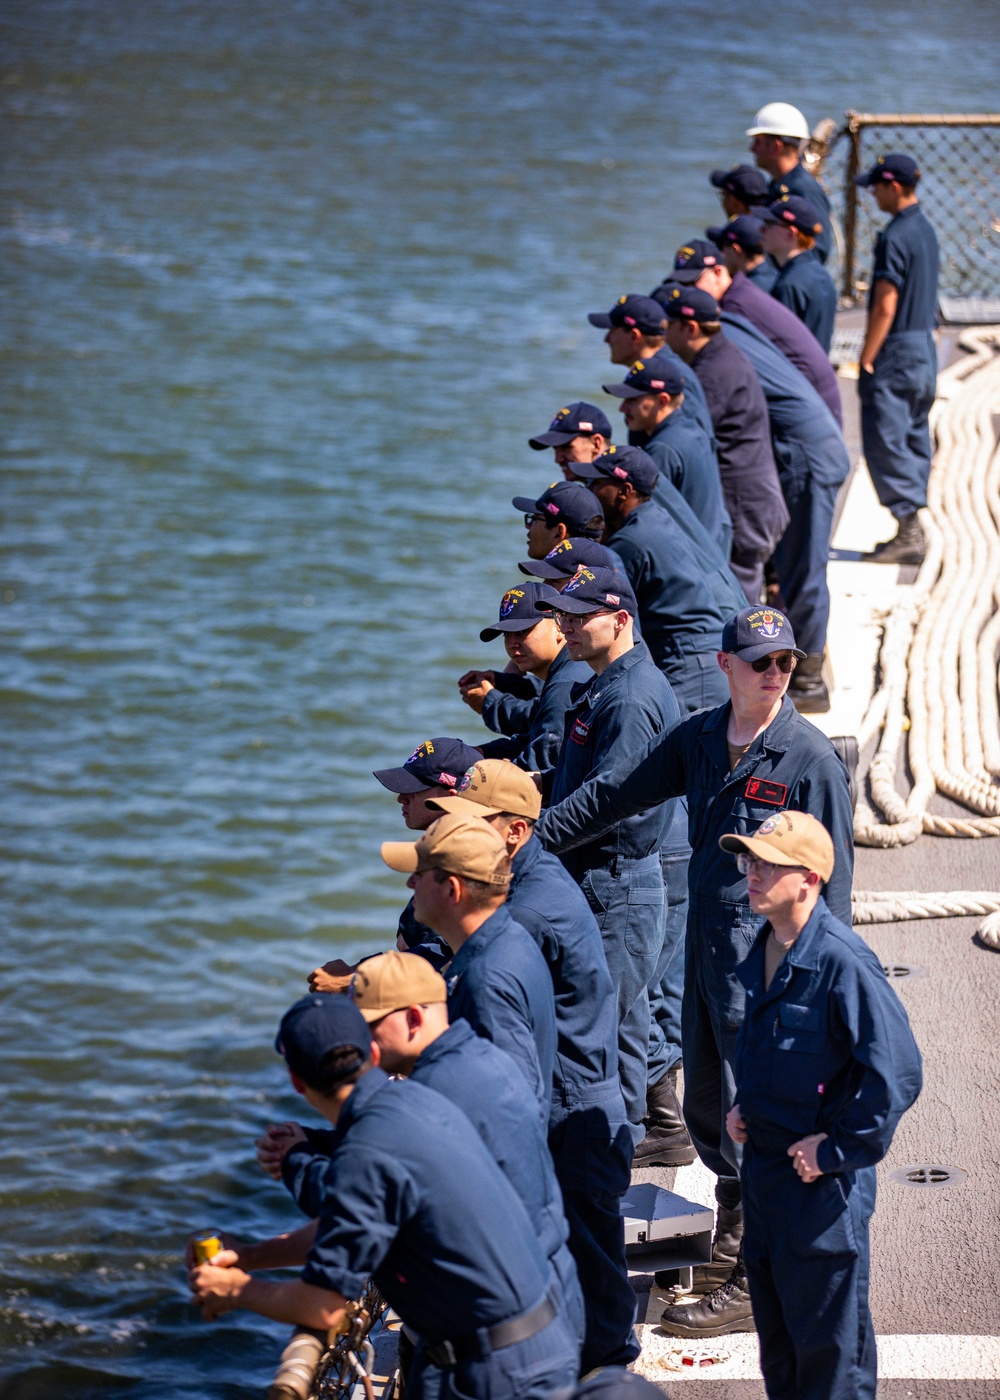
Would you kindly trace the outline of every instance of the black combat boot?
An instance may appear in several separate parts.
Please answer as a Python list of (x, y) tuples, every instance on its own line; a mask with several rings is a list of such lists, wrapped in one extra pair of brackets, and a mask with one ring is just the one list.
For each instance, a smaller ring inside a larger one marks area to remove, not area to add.
[(656, 1165), (676, 1167), (689, 1164), (695, 1160), (696, 1153), (684, 1123), (676, 1091), (676, 1084), (679, 1066), (674, 1066), (654, 1085), (647, 1088), (646, 1136), (634, 1151), (633, 1166), (648, 1167)]
[(660, 1325), (664, 1331), (673, 1336), (696, 1339), (717, 1337), (731, 1333), (756, 1331), (740, 1245), (736, 1262), (726, 1282), (693, 1304), (674, 1304), (665, 1308), (661, 1316)]
[(821, 653), (808, 655), (803, 659), (799, 659), (791, 678), (787, 693), (800, 713), (824, 713), (830, 710), (829, 692), (822, 676), (822, 669), (824, 657)]
[(924, 560), (926, 548), (925, 536), (916, 513), (899, 518), (896, 536), (877, 545), (874, 550), (861, 556), (864, 561), (908, 565), (920, 565)]

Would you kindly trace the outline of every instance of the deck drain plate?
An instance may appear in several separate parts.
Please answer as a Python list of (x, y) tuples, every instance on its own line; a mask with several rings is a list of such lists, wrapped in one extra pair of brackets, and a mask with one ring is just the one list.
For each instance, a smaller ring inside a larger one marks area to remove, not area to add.
[(967, 1180), (967, 1174), (964, 1170), (937, 1164), (916, 1164), (896, 1169), (890, 1172), (890, 1179), (898, 1184), (909, 1187), (925, 1188), (958, 1185)]
[(921, 966), (896, 963), (881, 964), (888, 979), (896, 980), (927, 975), (927, 969)]

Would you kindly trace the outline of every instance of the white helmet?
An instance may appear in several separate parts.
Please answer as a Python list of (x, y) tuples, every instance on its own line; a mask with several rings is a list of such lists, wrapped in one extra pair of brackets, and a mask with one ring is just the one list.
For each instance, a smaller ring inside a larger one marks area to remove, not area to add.
[(802, 141), (810, 138), (810, 131), (806, 119), (801, 111), (788, 103), (780, 102), (773, 102), (765, 105), (756, 113), (753, 124), (746, 133), (750, 137), (764, 134), (777, 136), (790, 140)]

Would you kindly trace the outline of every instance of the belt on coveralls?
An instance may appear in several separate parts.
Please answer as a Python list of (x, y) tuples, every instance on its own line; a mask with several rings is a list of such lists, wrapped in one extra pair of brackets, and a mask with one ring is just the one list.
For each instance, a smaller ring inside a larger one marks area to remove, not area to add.
[(445, 1339), (423, 1347), (422, 1355), (434, 1365), (443, 1369), (464, 1361), (482, 1358), (490, 1353), (529, 1339), (550, 1324), (557, 1315), (558, 1310), (554, 1294), (551, 1290), (537, 1306), (519, 1316), (453, 1339)]

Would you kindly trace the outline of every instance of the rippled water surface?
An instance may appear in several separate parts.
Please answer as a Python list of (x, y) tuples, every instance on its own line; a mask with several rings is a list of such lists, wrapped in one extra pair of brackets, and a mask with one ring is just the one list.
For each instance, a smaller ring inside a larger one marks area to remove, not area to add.
[(549, 459), (524, 446), (565, 400), (598, 394), (607, 361), (583, 314), (661, 279), (675, 247), (717, 215), (706, 171), (741, 158), (749, 117), (769, 97), (797, 101), (813, 120), (851, 107), (887, 110), (986, 110), (997, 66), (997, 10), (991, 3), (771, 6), (756, 30), (733, 0), (695, 11), (665, 5), (343, 2), (8, 0), (1, 17), (3, 518), (0, 590), (4, 877), (2, 1396), (253, 1396), (266, 1383), (281, 1331), (242, 1313), (207, 1327), (188, 1306), (178, 1251), (187, 1229), (215, 1223), (268, 1233), (293, 1221), (288, 1200), (252, 1164), (251, 1138), (271, 1116), (297, 1113), (271, 1046), (277, 1018), (316, 961), (386, 944), (402, 901), (402, 882), (377, 860), (378, 841), (402, 834), (392, 800), (369, 776), (431, 734), (483, 732), (457, 699), (456, 675), (489, 654), (477, 639), (521, 558), (523, 531), (509, 498), (542, 490), (554, 476)]

